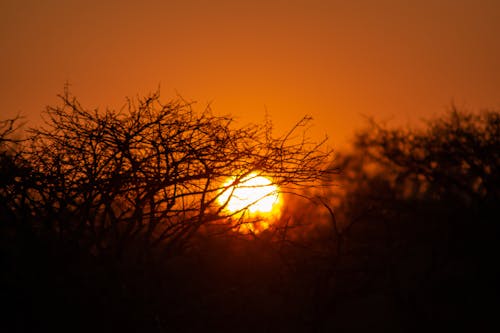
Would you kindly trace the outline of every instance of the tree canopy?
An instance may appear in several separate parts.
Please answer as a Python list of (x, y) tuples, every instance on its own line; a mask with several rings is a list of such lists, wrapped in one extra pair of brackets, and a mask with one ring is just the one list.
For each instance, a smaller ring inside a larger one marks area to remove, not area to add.
[[(328, 172), (327, 164), (332, 152), (325, 147), (325, 142), (311, 142), (306, 135), (305, 126), (311, 119), (305, 116), (284, 136), (274, 137), (271, 122), (236, 127), (231, 116), (216, 115), (208, 107), (200, 112), (194, 110), (193, 103), (180, 99), (162, 103), (158, 92), (136, 100), (130, 100), (122, 110), (87, 110), (67, 91), (60, 97), (62, 105), (47, 108), (43, 114), (44, 125), (31, 129), (22, 156), (31, 170), (30, 176), (18, 180), (24, 189), (12, 202), (17, 213), (30, 211), (32, 219), (67, 238), (74, 238), (96, 251), (124, 248), (127, 242), (138, 240), (145, 247), (166, 246), (170, 249), (181, 247), (203, 226), (211, 223), (232, 228), (238, 223), (248, 223), (249, 221), (227, 219), (236, 213), (224, 210), (230, 197), (222, 205), (216, 201), (221, 194), (250, 175), (269, 177), (282, 191), (289, 191), (322, 180)], [(227, 185), (229, 177), (234, 180)]]

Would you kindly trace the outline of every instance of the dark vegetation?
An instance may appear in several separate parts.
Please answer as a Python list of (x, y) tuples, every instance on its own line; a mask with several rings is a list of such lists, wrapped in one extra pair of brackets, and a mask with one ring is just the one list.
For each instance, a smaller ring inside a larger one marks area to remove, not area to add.
[[(497, 328), (495, 316), (499, 305), (498, 278), (500, 178), (500, 113), (496, 111), (466, 112), (453, 109), (420, 129), (389, 128), (374, 122), (356, 136), (353, 151), (335, 157), (321, 143), (310, 142), (304, 132), (309, 118), (304, 118), (286, 135), (274, 138), (271, 123), (234, 128), (231, 117), (216, 116), (209, 110), (197, 112), (183, 99), (162, 104), (157, 94), (130, 103), (122, 111), (87, 111), (68, 92), (61, 96), (62, 106), (47, 108), (44, 126), (22, 132), (19, 118), (0, 123), (0, 233), (2, 316), (1, 330), (7, 332), (206, 332), (351, 332), (355, 331), (418, 332), (439, 328), (447, 331), (460, 328), (483, 332)], [(286, 205), (280, 219), (271, 228), (257, 234), (243, 234), (233, 231), (237, 224), (259, 222), (226, 212), (216, 201), (228, 176), (235, 176), (234, 185), (254, 171), (272, 178), (286, 194)]]

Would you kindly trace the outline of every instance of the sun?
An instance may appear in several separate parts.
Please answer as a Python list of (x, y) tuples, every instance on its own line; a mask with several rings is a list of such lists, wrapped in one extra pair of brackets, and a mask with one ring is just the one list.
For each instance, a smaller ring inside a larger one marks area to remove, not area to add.
[(224, 184), (224, 190), (219, 196), (217, 200), (220, 205), (224, 207), (225, 211), (240, 216), (260, 218), (259, 222), (240, 225), (244, 231), (260, 231), (269, 227), (270, 222), (279, 217), (281, 204), (282, 201), (278, 186), (274, 184), (269, 178), (257, 174), (259, 173), (252, 173), (247, 176), (239, 180), (237, 184), (233, 185), (237, 178), (233, 177), (227, 180)]

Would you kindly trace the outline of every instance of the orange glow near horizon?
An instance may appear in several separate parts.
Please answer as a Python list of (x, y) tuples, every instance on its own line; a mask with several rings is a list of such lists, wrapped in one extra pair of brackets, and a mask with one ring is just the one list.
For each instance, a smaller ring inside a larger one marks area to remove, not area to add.
[(217, 200), (220, 205), (229, 213), (233, 214), (237, 217), (248, 217), (259, 221), (255, 222), (244, 223), (238, 226), (237, 230), (244, 233), (249, 232), (257, 233), (269, 228), (270, 224), (279, 217), (281, 211), (282, 199), (278, 188), (271, 180), (256, 173), (253, 173), (240, 180), (238, 184), (231, 186), (235, 181), (235, 177), (228, 179), (223, 185), (225, 189), (220, 195)]
[(500, 107), (500, 46), (498, 42), (500, 1), (422, 1), (413, 3), (391, 0), (341, 1), (312, 0), (278, 1), (274, 0), (208, 1), (191, 0), (173, 1), (149, 0), (146, 5), (137, 1), (0, 1), (0, 107), (3, 119), (20, 114), (26, 117), (31, 128), (44, 124), (40, 113), (46, 106), (60, 105), (57, 96), (68, 82), (70, 90), (86, 108), (103, 110), (107, 108), (118, 110), (127, 103), (127, 97), (144, 96), (160, 88), (164, 102), (177, 96), (199, 102), (197, 108), (203, 109), (208, 103), (217, 114), (234, 116), (236, 126), (261, 122), (268, 114), (274, 122), (276, 134), (287, 133), (303, 115), (312, 115), (315, 121), (310, 134), (319, 141), (327, 134), (334, 148), (349, 148), (354, 134), (371, 117), (398, 125), (412, 124), (446, 110), (451, 103), (477, 109)]

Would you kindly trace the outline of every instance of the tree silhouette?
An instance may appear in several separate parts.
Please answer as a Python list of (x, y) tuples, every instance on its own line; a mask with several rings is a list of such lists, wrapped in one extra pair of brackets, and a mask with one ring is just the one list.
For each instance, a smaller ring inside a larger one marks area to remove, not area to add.
[[(229, 190), (250, 175), (270, 177), (282, 190), (291, 190), (321, 180), (327, 173), (326, 163), (331, 151), (323, 149), (324, 141), (317, 143), (310, 141), (302, 130), (311, 118), (305, 117), (284, 136), (273, 138), (271, 122), (234, 129), (232, 117), (214, 115), (209, 108), (200, 113), (193, 110), (192, 104), (181, 99), (162, 104), (158, 92), (136, 101), (129, 100), (127, 106), (119, 111), (87, 111), (68, 91), (61, 96), (62, 106), (48, 107), (44, 115), (45, 125), (31, 130), (30, 142), (23, 155), (33, 169), (30, 180), (31, 187), (22, 200), (41, 223), (64, 239), (73, 239), (95, 252), (115, 251), (121, 254), (132, 243), (139, 244), (141, 251), (160, 246), (169, 251), (182, 248), (203, 225), (212, 224), (233, 228), (235, 224), (249, 221), (227, 219), (239, 212), (227, 212), (224, 205), (217, 204), (217, 199), (224, 190)], [(224, 184), (230, 176), (235, 178), (230, 185)]]
[[(393, 309), (388, 316), (395, 316), (402, 319), (403, 331), (420, 331), (430, 325), (437, 327), (474, 327), (481, 317), (484, 327), (492, 327), (494, 315), (486, 304), (497, 303), (499, 271), (495, 263), (500, 234), (498, 209), (500, 181), (498, 172), (500, 167), (500, 112), (493, 110), (474, 113), (452, 108), (448, 113), (427, 122), (425, 126), (418, 128), (389, 127), (371, 120), (369, 127), (359, 132), (355, 141), (355, 150), (336, 161), (342, 171), (336, 179), (342, 186), (339, 204), (335, 207), (337, 219), (350, 222), (349, 228), (344, 235), (345, 242), (344, 261), (335, 270), (350, 278), (350, 283), (342, 288), (354, 290), (349, 299), (369, 299), (374, 295), (381, 295), (377, 305)], [(333, 304), (342, 298), (337, 294), (329, 294), (329, 300)], [(346, 265), (352, 272), (352, 276), (344, 269)]]
[(397, 175), (394, 181), (399, 184), (410, 186), (412, 195), (430, 196), (436, 198), (452, 197), (470, 205), (473, 201), (494, 199), (498, 199), (499, 195), (500, 139), (500, 114), (495, 111), (484, 111), (480, 113), (474, 113), (461, 111), (453, 107), (447, 115), (427, 122), (427, 126), (424, 130), (401, 129), (387, 129), (374, 123), (371, 129), (358, 136), (356, 145), (373, 159), (378, 162), (389, 167)]

